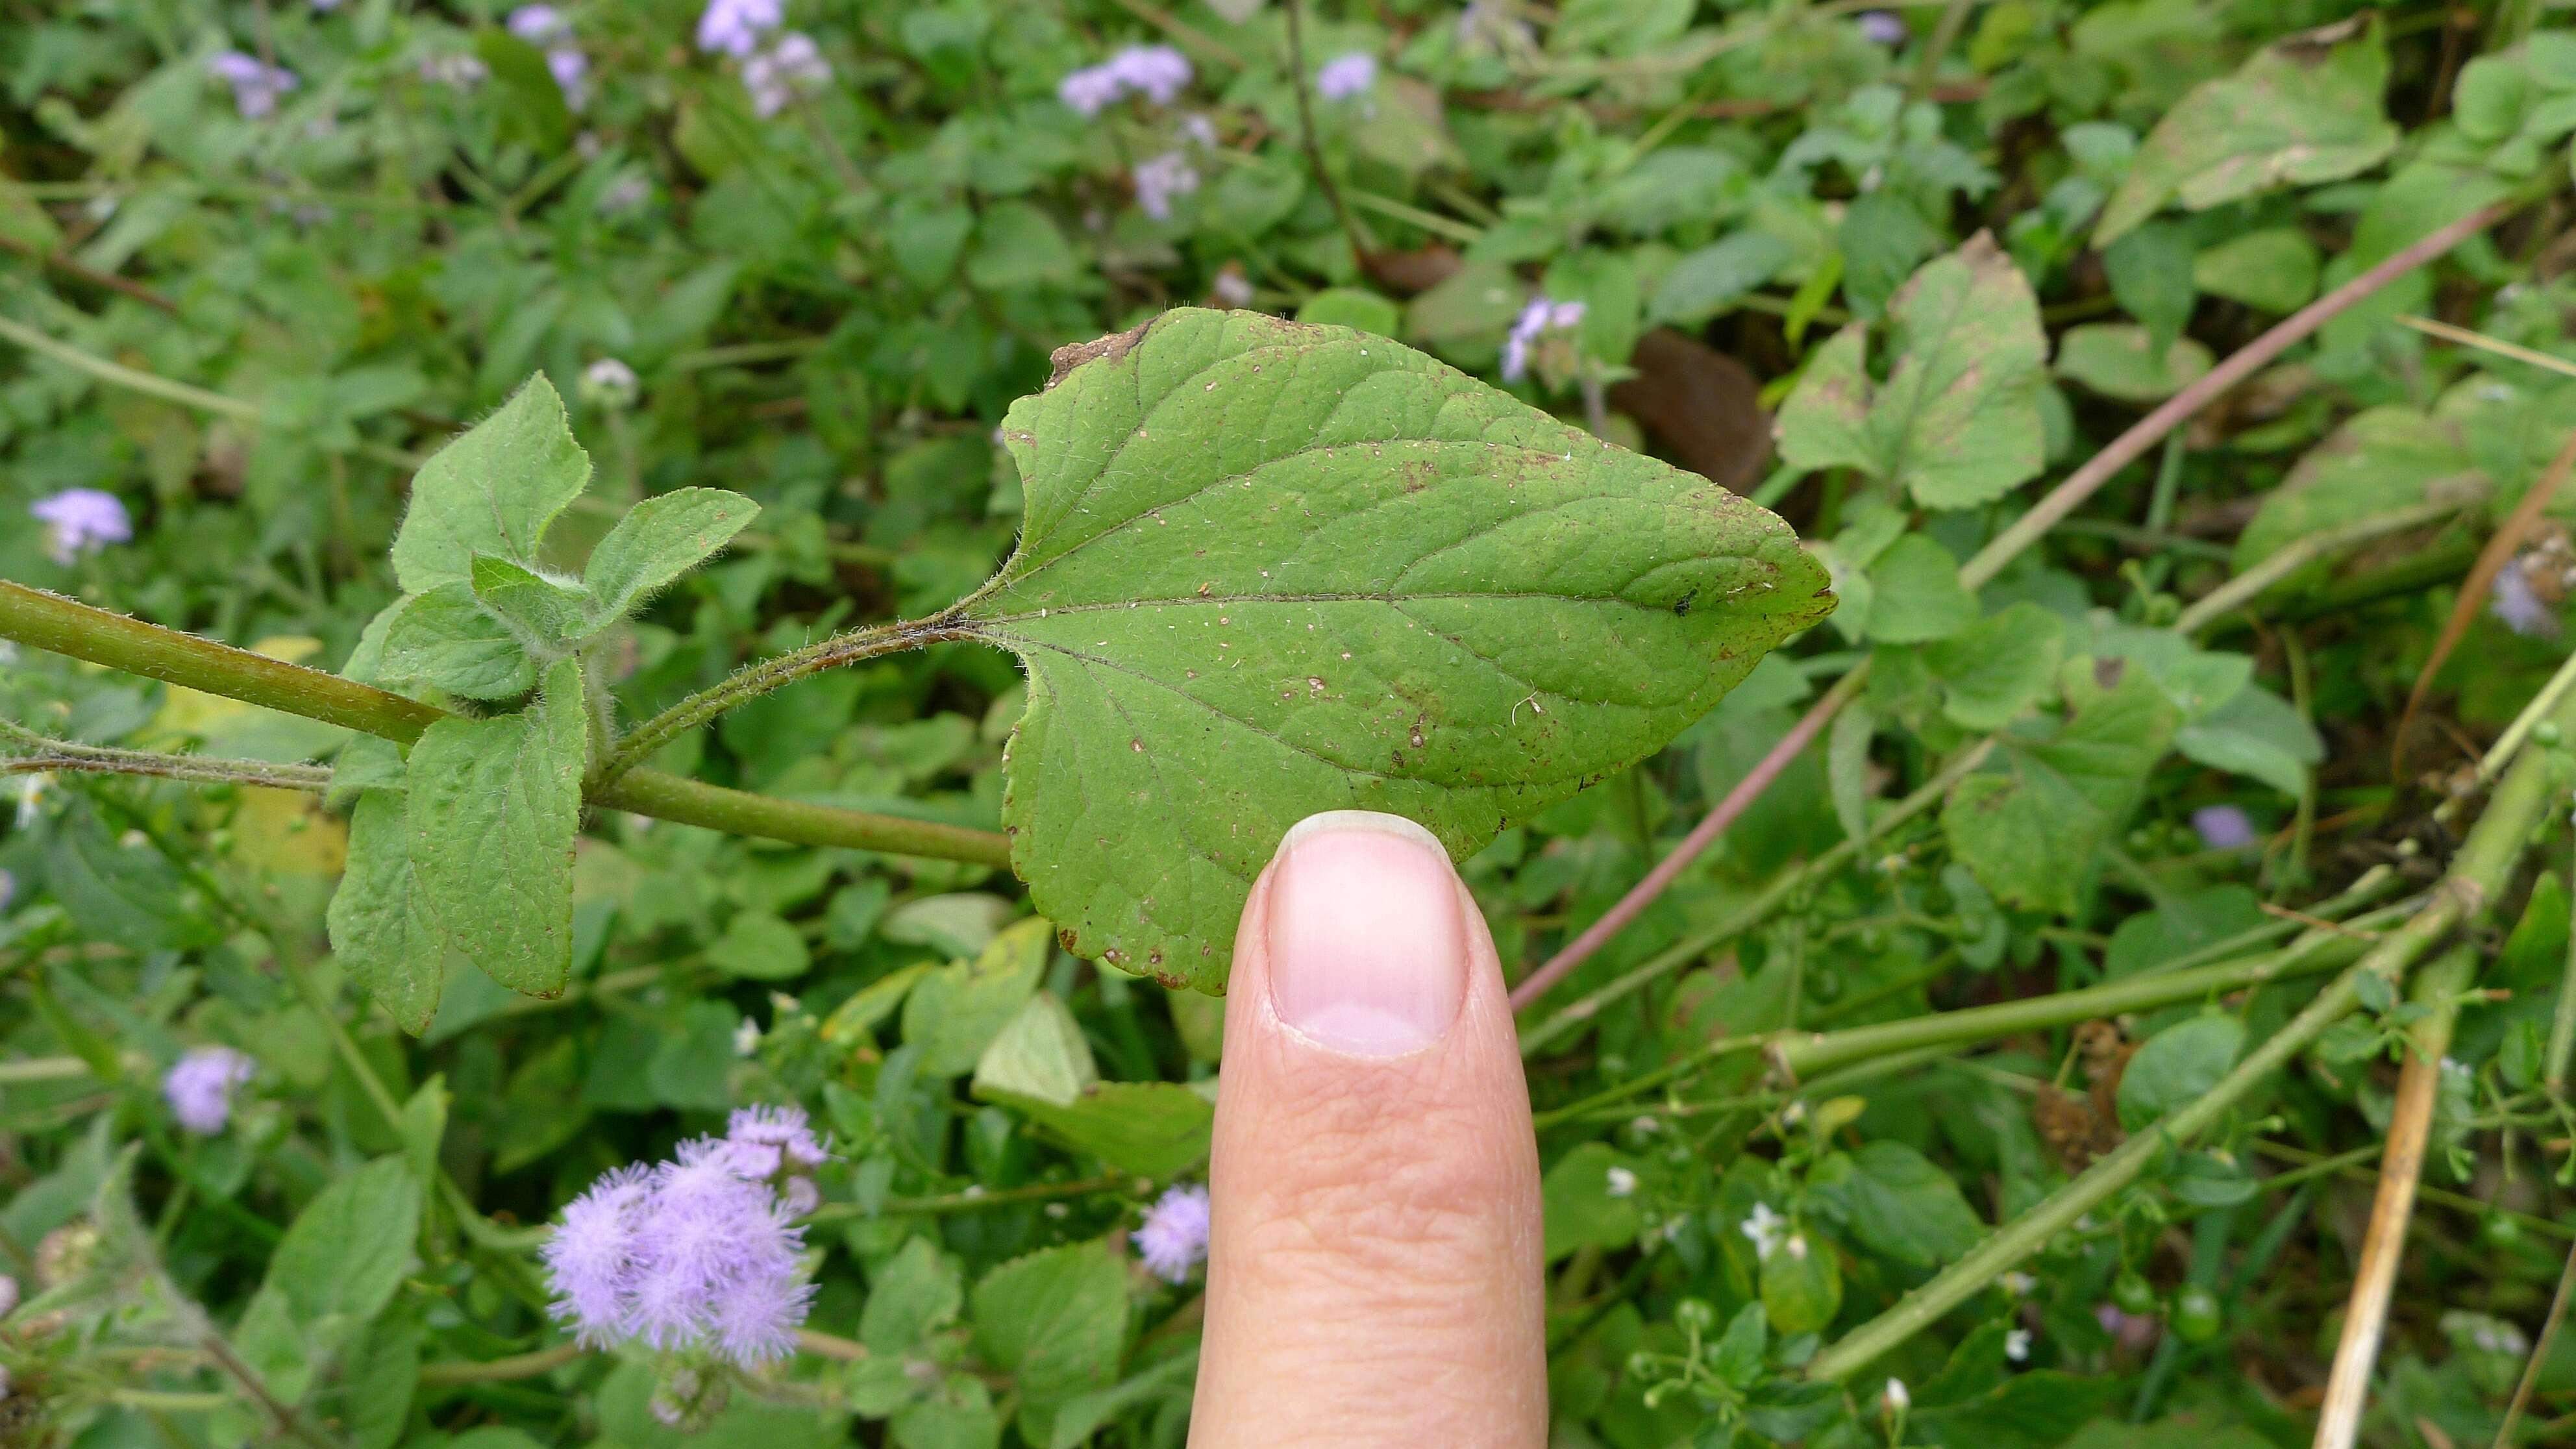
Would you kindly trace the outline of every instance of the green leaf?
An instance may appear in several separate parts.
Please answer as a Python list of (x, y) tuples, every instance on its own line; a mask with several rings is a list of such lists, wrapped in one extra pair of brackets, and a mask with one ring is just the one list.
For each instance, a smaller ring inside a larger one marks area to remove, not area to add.
[(1895, 359), (1883, 384), (1874, 380), (1866, 365), (1868, 325), (1854, 322), (1817, 350), (1777, 419), (1783, 461), (1811, 470), (1847, 465), (1906, 490), (1924, 507), (1954, 510), (1991, 501), (2040, 472), (2045, 454), (2040, 400), (2047, 346), (2030, 284), (1987, 234), (1981, 233), (1958, 250), (1926, 265), (1890, 300), (1888, 349)]
[(2058, 619), (2037, 603), (2022, 600), (1961, 632), (1927, 646), (1922, 655), (1930, 672), (1942, 685), (1944, 715), (1964, 730), (1994, 732), (2017, 719), (2046, 697), (2058, 671), (2063, 631)]
[(587, 754), (588, 711), (577, 661), (566, 659), (549, 668), (541, 696), (519, 714), (481, 720), (450, 717), (433, 723), (413, 748), (409, 773), (411, 849), (416, 884), (423, 889), (430, 914), (457, 948), (497, 982), (528, 995), (559, 995), (571, 968), (573, 854)]
[(469, 584), (450, 582), (401, 601), (390, 614), (375, 677), (388, 682), (429, 686), (470, 699), (494, 700), (515, 698), (534, 686), (538, 669), (517, 635), (478, 603)]
[(1786, 1335), (1817, 1332), (1828, 1326), (1839, 1312), (1843, 1295), (1843, 1285), (1835, 1252), (1831, 1244), (1801, 1235), (1794, 1235), (1760, 1262), (1760, 1297), (1773, 1331)]
[(759, 511), (759, 505), (742, 495), (718, 489), (690, 487), (651, 497), (628, 511), (593, 550), (584, 569), (583, 584), (596, 611), (594, 624), (625, 616), (650, 596), (722, 549)]
[(587, 485), (591, 464), (572, 433), (561, 399), (543, 375), (539, 373), (497, 411), (436, 452), (414, 475), (408, 508), (392, 546), (392, 561), (403, 590), (420, 594), (444, 584), (470, 584), (473, 555), (483, 552), (534, 568), (544, 534), (553, 520)]
[(2169, 350), (2190, 319), (2196, 298), (2194, 252), (2187, 228), (2177, 224), (2153, 223), (2137, 228), (2102, 251), (2105, 274), (2116, 302), (2148, 330), (2150, 351)]
[(761, 910), (743, 910), (733, 917), (722, 936), (708, 949), (708, 962), (731, 977), (773, 981), (793, 979), (806, 973), (811, 967), (810, 953), (801, 932), (774, 913)]
[(2122, 1074), (2118, 1092), (2118, 1108), (2122, 1126), (2132, 1132), (2142, 1130), (2170, 1112), (2203, 1097), (2233, 1065), (2244, 1043), (2245, 1025), (2234, 1016), (2206, 1015), (2187, 1019), (2156, 1034), (2138, 1049)]
[(2074, 327), (2060, 337), (2056, 371), (2098, 394), (2121, 401), (2150, 402), (2165, 399), (2208, 372), (2215, 362), (2207, 346), (2187, 336), (2173, 341), (2158, 353), (2150, 329), (2132, 324), (2098, 323)]
[(1823, 574), (1776, 519), (1701, 478), (1613, 448), (1404, 347), (1354, 332), (1192, 309), (1062, 354), (1056, 384), (1014, 406), (1003, 429), (1025, 483), (1024, 533), (999, 577), (957, 611), (959, 623), (1023, 656), (1029, 704), (1010, 744), (1004, 815), (1015, 866), (1075, 953), (1208, 990), (1221, 989), (1244, 896), (1290, 823), (1324, 808), (1377, 808), (1421, 820), (1461, 859), (1508, 825), (1651, 753), (1717, 701), (1771, 646), (1830, 607)]
[(1945, 546), (1926, 534), (1906, 534), (1879, 555), (1869, 574), (1875, 596), (1868, 627), (1869, 636), (1879, 643), (1919, 643), (1947, 638), (1973, 625), (1980, 615), (1976, 599), (1958, 582), (1958, 562)]
[(1912, 1267), (1929, 1268), (1957, 1258), (1979, 1242), (1986, 1229), (1949, 1174), (1914, 1149), (1898, 1142), (1881, 1139), (1866, 1144), (1853, 1155), (1854, 1174), (1841, 1186), (1853, 1236), (1873, 1251)]
[(589, 632), (590, 599), (581, 588), (559, 583), (509, 560), (478, 553), (471, 562), (472, 595), (497, 617), (520, 632), (546, 653), (559, 652), (552, 648)]
[(1330, 287), (1317, 292), (1298, 307), (1297, 320), (1305, 323), (1346, 327), (1384, 337), (1393, 337), (1402, 327), (1402, 311), (1395, 302), (1374, 292), (1348, 287)]
[(411, 1260), (419, 1222), (421, 1186), (401, 1156), (384, 1157), (334, 1179), (295, 1218), (269, 1260), (266, 1276), (235, 1333), (235, 1346), (282, 1402), (298, 1403), (332, 1360), (392, 1299)]
[(435, 1015), (443, 989), (446, 941), (431, 913), (412, 855), (406, 791), (370, 788), (362, 793), (350, 820), (347, 865), (326, 913), (334, 955), (372, 999), (414, 1036), (425, 1033)]
[(984, 211), (966, 267), (967, 278), (978, 290), (999, 291), (1073, 280), (1082, 271), (1080, 262), (1054, 220), (1044, 211), (1024, 201), (1007, 201)]
[(1077, 1394), (1104, 1389), (1114, 1383), (1126, 1336), (1129, 1310), (1124, 1263), (1106, 1238), (1034, 1252), (994, 1268), (975, 1287), (970, 1304), (976, 1339), (988, 1362), (1012, 1375), (1023, 1398), (1019, 1420), (1022, 1437), (1032, 1444), (1051, 1442), (1056, 1406)]
[(1726, 311), (1744, 296), (1773, 279), (1795, 259), (1789, 244), (1766, 232), (1747, 229), (1683, 255), (1660, 276), (1645, 314), (1649, 324), (1674, 323), (1693, 326)]
[(2304, 790), (2310, 770), (2324, 759), (2324, 740), (2288, 701), (2257, 686), (2240, 688), (2212, 710), (2185, 724), (2175, 736), (2176, 751), (2196, 762), (2256, 779), (2288, 795), (2296, 796)]
[(860, 1318), (860, 1340), (878, 1354), (900, 1355), (909, 1352), (927, 1335), (957, 1318), (964, 1303), (962, 1275), (955, 1261), (938, 1249), (929, 1239), (916, 1236), (905, 1242), (901, 1250), (871, 1273), (870, 1290)]
[(2297, 227), (2279, 227), (2247, 233), (2201, 250), (2193, 260), (2192, 279), (2198, 289), (2266, 312), (2287, 313), (2304, 305), (2316, 295), (2321, 265), (2320, 253), (2314, 243)]
[(996, 1090), (988, 1094), (1076, 1150), (1094, 1155), (1116, 1170), (1154, 1178), (1174, 1176), (1203, 1162), (1209, 1154), (1213, 1121), (1213, 1104), (1193, 1086), (1166, 1082), (1092, 1083), (1071, 1103), (1060, 1104)]
[(951, 1077), (973, 1071), (984, 1052), (1021, 1011), (1043, 974), (1051, 941), (1048, 920), (1030, 917), (1005, 929), (972, 962), (958, 961), (933, 971), (913, 988), (903, 1008), (903, 1038), (922, 1050), (922, 1071), (932, 1076)]
[(2167, 112), (2146, 138), (2128, 175), (2106, 204), (2095, 233), (2095, 245), (2105, 247), (2175, 198), (2196, 212), (2284, 186), (2312, 185), (2353, 175), (2377, 163), (2395, 148), (2400, 132), (2382, 113), (2389, 66), (2383, 31), (2371, 11), (2350, 20), (2292, 36), (2265, 47), (2229, 76), (2202, 83)]
[(2238, 537), (2231, 563), (2240, 573), (2297, 539), (2424, 503), (2444, 489), (2468, 490), (2484, 483), (2458, 423), (2400, 406), (2381, 406), (2357, 414), (2299, 460), (2286, 479), (2265, 496), (2261, 508)]
[[(1078, 1449), (1099, 1429), (1134, 1406), (1158, 1396), (1171, 1395), (1186, 1403), (1200, 1358), (1199, 1348), (1193, 1346), (1132, 1376), (1113, 1387), (1071, 1398), (1057, 1409), (1048, 1449)], [(1217, 8), (1223, 9), (1224, 0), (1216, 0)]]
[(1986, 1393), (1960, 1403), (1917, 1412), (1908, 1419), (1909, 1427), (1929, 1443), (1963, 1449), (2055, 1449), (2103, 1407), (2116, 1388), (2109, 1379), (2083, 1377), (2049, 1369), (2012, 1375)]
[(1953, 850), (1997, 898), (2014, 906), (2064, 913), (2075, 909), (2077, 888), (2091, 872), (2094, 854), (2128, 811), (2176, 728), (2176, 710), (2143, 669), (2127, 668), (2115, 687), (2082, 706), (2050, 740), (2034, 743), (2008, 738), (1987, 768), (1955, 785), (1942, 812), (1942, 826)]
[(1051, 992), (1041, 991), (1032, 997), (983, 1053), (975, 1068), (970, 1090), (979, 1097), (1014, 1096), (1057, 1106), (1070, 1106), (1100, 1079), (1093, 1055), (1071, 1010)]
[(1616, 1152), (1609, 1144), (1595, 1141), (1578, 1146), (1561, 1158), (1545, 1175), (1542, 1186), (1545, 1258), (1552, 1263), (1584, 1247), (1620, 1248), (1634, 1244), (1644, 1224), (1635, 1195), (1638, 1178), (1636, 1163)]
[(1869, 749), (1878, 724), (1874, 711), (1866, 704), (1856, 703), (1845, 708), (1835, 719), (1828, 739), (1827, 766), (1828, 789), (1835, 815), (1845, 834), (1856, 845), (1866, 840)]

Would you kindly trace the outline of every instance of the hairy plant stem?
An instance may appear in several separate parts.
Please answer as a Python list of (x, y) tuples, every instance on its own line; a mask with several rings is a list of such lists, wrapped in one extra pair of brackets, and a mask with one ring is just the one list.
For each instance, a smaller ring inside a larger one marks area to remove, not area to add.
[[(2148, 414), (2057, 485), (1960, 568), (1959, 582), (1972, 592), (1981, 588), (2120, 472), (2193, 415), (2333, 319), (2401, 277), (2504, 218), (2523, 203), (2518, 196), (2487, 206), (2420, 239), (2283, 320)], [(1515, 1007), (1526, 1006), (1580, 965), (1641, 912), (1716, 839), (1859, 692), (1869, 667), (1865, 660), (1815, 705), (1725, 799), (1607, 913), (1520, 984), (1512, 994)]]
[[(407, 744), (447, 713), (403, 696), (131, 618), (0, 579), (0, 638)], [(1007, 868), (1008, 842), (999, 833), (762, 796), (639, 768), (611, 785), (585, 792), (594, 805), (732, 833), (813, 845), (866, 849)]]
[(2261, 1043), (2202, 1097), (2169, 1113), (2153, 1128), (2134, 1135), (2036, 1206), (1999, 1228), (1963, 1257), (1868, 1323), (1829, 1347), (1808, 1365), (1810, 1378), (1846, 1379), (1941, 1317), (2133, 1182), (2154, 1162), (2216, 1123), (2241, 1100), (2356, 1006), (2365, 974), (2395, 984), (2426, 954), (2498, 895), (2557, 794), (2557, 765), (2545, 755), (2527, 755), (2511, 769), (2454, 858), (2450, 870), (2420, 911), (2375, 945), (2276, 1033)]
[(148, 776), (200, 783), (227, 783), (312, 791), (327, 790), (333, 772), (326, 767), (185, 755), (85, 745), (47, 737), (0, 718), (0, 775), (46, 772), (63, 773), (112, 773)]
[(952, 613), (917, 621), (899, 621), (854, 629), (751, 665), (663, 710), (624, 737), (594, 772), (591, 788), (603, 789), (613, 786), (673, 739), (739, 705), (817, 673), (893, 653), (974, 637), (973, 631)]

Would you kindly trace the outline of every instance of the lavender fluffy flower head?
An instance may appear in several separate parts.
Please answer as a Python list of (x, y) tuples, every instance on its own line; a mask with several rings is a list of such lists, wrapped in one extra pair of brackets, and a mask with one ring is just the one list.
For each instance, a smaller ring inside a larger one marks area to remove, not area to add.
[(542, 45), (569, 33), (570, 26), (557, 8), (547, 4), (529, 4), (513, 9), (504, 24), (511, 34), (533, 45)]
[(252, 55), (228, 50), (210, 57), (207, 64), (211, 71), (230, 85), (238, 112), (244, 119), (262, 119), (274, 113), (279, 97), (298, 88), (300, 81), (292, 72), (265, 63)]
[(1902, 19), (1889, 11), (1870, 11), (1858, 16), (1856, 23), (1864, 38), (1879, 45), (1893, 47), (1905, 43), (1910, 37), (1910, 31)]
[(2248, 848), (2256, 843), (2257, 833), (2245, 811), (2235, 805), (2211, 805), (2195, 810), (2190, 821), (2208, 849), (2234, 852)]
[(1069, 73), (1058, 85), (1058, 97), (1067, 107), (1089, 118), (1131, 92), (1144, 95), (1157, 104), (1170, 104), (1191, 81), (1195, 72), (1186, 57), (1169, 45), (1124, 48), (1106, 62)]
[(133, 535), (131, 518), (122, 502), (114, 494), (91, 488), (73, 488), (46, 497), (29, 506), (34, 517), (47, 526), (47, 550), (55, 562), (68, 565), (82, 556), (109, 545), (129, 542)]
[(190, 1049), (163, 1077), (162, 1088), (166, 1102), (182, 1127), (202, 1137), (220, 1134), (228, 1124), (234, 1088), (251, 1080), (256, 1068), (248, 1056), (227, 1046), (208, 1046)]
[(1171, 219), (1173, 199), (1196, 191), (1202, 180), (1183, 152), (1171, 150), (1136, 164), (1133, 177), (1138, 204), (1149, 216), (1157, 220)]
[(1374, 56), (1366, 52), (1351, 52), (1332, 59), (1320, 67), (1315, 78), (1318, 95), (1329, 101), (1347, 100), (1362, 95), (1375, 86), (1379, 66)]
[(1527, 376), (1530, 351), (1547, 333), (1568, 331), (1580, 324), (1586, 314), (1586, 304), (1580, 301), (1558, 302), (1540, 294), (1530, 300), (1512, 326), (1503, 349), (1501, 371), (1506, 382), (1519, 382)]
[(1175, 1187), (1168, 1190), (1146, 1213), (1142, 1225), (1130, 1235), (1144, 1266), (1167, 1282), (1177, 1284), (1186, 1280), (1192, 1268), (1207, 1256), (1210, 1227), (1210, 1197), (1205, 1187)]
[(2515, 633), (2534, 638), (2554, 638), (2560, 629), (2557, 611), (2536, 592), (2521, 559), (2514, 559), (2498, 572), (2491, 587), (2489, 612)]
[(819, 87), (831, 80), (832, 70), (812, 38), (800, 32), (787, 32), (767, 51), (752, 56), (743, 64), (742, 75), (758, 116), (771, 117), (792, 102), (797, 95)]
[(569, 1206), (543, 1251), (556, 1299), (553, 1312), (574, 1324), (580, 1341), (595, 1346), (636, 1340), (657, 1351), (703, 1351), (744, 1367), (787, 1355), (810, 1306), (814, 1288), (801, 1280), (798, 1260), (805, 1238), (791, 1216), (814, 1205), (810, 1178), (793, 1177), (784, 1199), (770, 1179), (819, 1165), (825, 1152), (797, 1108), (752, 1108), (735, 1114), (726, 1138), (702, 1137), (681, 1144), (671, 1162), (612, 1170)]
[(762, 33), (783, 23), (783, 5), (780, 0), (709, 0), (696, 28), (696, 42), (701, 51), (747, 58), (757, 49)]

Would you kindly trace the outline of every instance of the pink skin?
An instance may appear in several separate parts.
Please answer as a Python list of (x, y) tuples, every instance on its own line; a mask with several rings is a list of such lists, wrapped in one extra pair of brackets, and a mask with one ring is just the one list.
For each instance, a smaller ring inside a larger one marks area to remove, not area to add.
[(1412, 822), (1367, 812), (1331, 812), (1293, 828), (1246, 902), (1233, 962), (1211, 1176), (1213, 1208), (1206, 1336), (1190, 1440), (1199, 1449), (1260, 1445), (1406, 1446), (1457, 1444), (1537, 1449), (1547, 1441), (1539, 1170), (1511, 1012), (1489, 934), (1439, 844)]

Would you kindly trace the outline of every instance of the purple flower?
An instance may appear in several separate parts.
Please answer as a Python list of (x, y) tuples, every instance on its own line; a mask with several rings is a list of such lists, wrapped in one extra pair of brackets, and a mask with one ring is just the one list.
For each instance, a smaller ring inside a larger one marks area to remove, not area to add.
[(181, 1126), (192, 1133), (207, 1137), (221, 1133), (228, 1124), (233, 1088), (250, 1080), (256, 1069), (250, 1057), (224, 1045), (190, 1049), (164, 1076), (162, 1086), (164, 1097)]
[(280, 96), (298, 88), (300, 82), (293, 73), (238, 51), (223, 51), (209, 58), (207, 67), (231, 86), (238, 112), (244, 119), (261, 119), (273, 114)]
[(2515, 633), (2534, 638), (2555, 638), (2559, 631), (2557, 611), (2537, 594), (2520, 558), (2509, 562), (2496, 576), (2491, 587), (2489, 612)]
[[(543, 1251), (554, 1290), (556, 1316), (574, 1323), (581, 1342), (597, 1346), (635, 1339), (656, 1350), (702, 1349), (744, 1367), (789, 1353), (809, 1307), (814, 1288), (800, 1279), (798, 1258), (805, 1240), (769, 1182), (742, 1172), (743, 1141), (702, 1136), (681, 1144), (671, 1162), (613, 1170), (570, 1206)], [(788, 1107), (737, 1114), (736, 1125), (787, 1162), (822, 1154), (799, 1112)]]
[(1131, 92), (1143, 94), (1157, 104), (1170, 104), (1192, 80), (1194, 72), (1187, 58), (1170, 46), (1128, 47), (1101, 64), (1071, 72), (1060, 81), (1057, 93), (1062, 104), (1089, 118)]
[(1210, 1227), (1210, 1199), (1205, 1187), (1171, 1187), (1146, 1213), (1142, 1225), (1130, 1235), (1146, 1268), (1175, 1285), (1187, 1279), (1191, 1268), (1207, 1256)]
[(1128, 47), (1111, 58), (1107, 65), (1126, 87), (1145, 95), (1156, 104), (1169, 105), (1194, 77), (1193, 67), (1182, 53), (1168, 45)]
[(1557, 302), (1542, 294), (1531, 299), (1512, 326), (1503, 350), (1501, 371), (1505, 382), (1519, 382), (1527, 376), (1530, 349), (1549, 331), (1562, 332), (1579, 325), (1586, 312), (1586, 304), (1580, 301)]
[(757, 114), (766, 119), (787, 106), (800, 92), (809, 91), (829, 81), (833, 72), (811, 37), (799, 32), (787, 32), (766, 52), (755, 55), (743, 63), (742, 74)]
[(1170, 220), (1173, 199), (1198, 190), (1201, 178), (1181, 151), (1170, 151), (1150, 158), (1135, 165), (1133, 177), (1139, 207), (1155, 220)]
[(558, 85), (567, 108), (577, 112), (585, 109), (589, 96), (587, 77), (589, 65), (586, 55), (578, 49), (567, 45), (547, 50), (545, 57), (549, 72)]
[(1105, 64), (1072, 71), (1060, 81), (1056, 94), (1062, 103), (1086, 118), (1096, 115), (1123, 95), (1124, 83)]
[(1373, 88), (1377, 80), (1378, 64), (1374, 56), (1366, 52), (1351, 52), (1332, 59), (1319, 68), (1316, 77), (1317, 92), (1326, 100), (1339, 101), (1359, 96)]
[(807, 1115), (799, 1106), (751, 1106), (731, 1113), (725, 1143), (735, 1171), (746, 1178), (767, 1179), (784, 1171), (807, 1172), (824, 1164), (829, 1152), (810, 1127)]
[(1870, 11), (1859, 15), (1856, 23), (1864, 38), (1879, 45), (1893, 47), (1905, 43), (1910, 37), (1910, 31), (1902, 19), (1888, 11)]
[(696, 29), (696, 43), (703, 52), (728, 54), (747, 59), (758, 47), (761, 33), (783, 23), (783, 5), (780, 0), (709, 0)]
[(2212, 850), (2239, 851), (2256, 844), (2257, 832), (2245, 811), (2235, 805), (2204, 806), (2192, 812), (2191, 823), (2206, 847)]
[(556, 7), (546, 4), (528, 4), (513, 10), (506, 20), (506, 26), (511, 34), (533, 45), (541, 45), (568, 32), (570, 27)]

